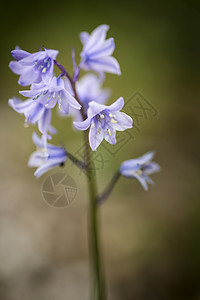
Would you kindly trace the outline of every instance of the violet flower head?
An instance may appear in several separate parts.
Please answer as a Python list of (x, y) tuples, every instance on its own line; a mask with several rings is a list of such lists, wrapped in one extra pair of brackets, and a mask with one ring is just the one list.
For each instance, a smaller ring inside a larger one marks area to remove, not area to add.
[(38, 127), (41, 133), (47, 137), (48, 139), (52, 138), (48, 135), (48, 133), (52, 134), (56, 134), (57, 132), (55, 128), (51, 125), (51, 117), (52, 113), (51, 109), (47, 109), (40, 103), (31, 99), (26, 100), (22, 101), (16, 97), (12, 97), (14, 98), (8, 100), (8, 103), (10, 107), (11, 107), (17, 112), (21, 114), (24, 114), (25, 118), (25, 127), (29, 124), (38, 124)]
[(39, 136), (35, 133), (33, 133), (33, 141), (36, 146), (39, 149), (37, 150), (31, 154), (28, 164), (29, 167), (37, 167), (37, 169), (34, 174), (37, 178), (38, 178), (46, 172), (51, 169), (57, 166), (63, 165), (67, 158), (67, 154), (65, 149), (62, 147), (55, 146), (51, 144), (47, 143), (47, 148), (44, 148), (44, 142), (43, 138), (39, 138)]
[(80, 33), (80, 39), (83, 45), (83, 49), (80, 55), (82, 59), (80, 66), (85, 70), (91, 70), (95, 71), (99, 73), (103, 73), (106, 72), (121, 75), (120, 67), (119, 64), (115, 58), (111, 56), (115, 48), (114, 38), (110, 38), (105, 41), (107, 31), (109, 30), (109, 25), (100, 25), (90, 34), (86, 32)]
[(161, 170), (160, 166), (155, 162), (152, 162), (153, 156), (154, 158), (155, 152), (151, 151), (138, 158), (134, 159), (131, 159), (123, 162), (120, 167), (120, 172), (122, 176), (130, 178), (134, 178), (138, 180), (141, 184), (145, 190), (148, 190), (148, 186), (147, 183), (151, 184), (155, 183), (150, 179), (149, 175), (150, 175)]
[(10, 69), (16, 74), (20, 75), (18, 83), (23, 86), (27, 86), (33, 83), (37, 83), (43, 80), (47, 84), (53, 75), (54, 61), (59, 52), (57, 50), (47, 49), (44, 48), (44, 52), (43, 50), (32, 54), (20, 49), (16, 49), (10, 52), (15, 60), (16, 61), (11, 61), (9, 64)]
[(87, 130), (90, 126), (89, 135), (89, 141), (91, 149), (95, 151), (102, 141), (104, 139), (111, 144), (116, 144), (116, 131), (123, 131), (129, 128), (132, 128), (132, 124), (133, 122), (131, 117), (124, 113), (120, 111), (124, 105), (124, 101), (122, 97), (121, 97), (109, 106), (104, 105), (97, 103), (93, 101), (89, 103), (89, 107), (87, 113), (87, 119), (81, 122), (73, 122), (74, 126), (79, 130)]
[(65, 86), (64, 81), (62, 78), (58, 77), (53, 77), (49, 82), (48, 84), (42, 82), (34, 84), (31, 85), (31, 89), (30, 90), (20, 91), (19, 93), (26, 97), (31, 98), (34, 100), (37, 100), (47, 108), (51, 108), (55, 107), (57, 101), (59, 105), (59, 109), (64, 113), (69, 113), (69, 107), (71, 107), (80, 110), (81, 106), (70, 93), (66, 90)]

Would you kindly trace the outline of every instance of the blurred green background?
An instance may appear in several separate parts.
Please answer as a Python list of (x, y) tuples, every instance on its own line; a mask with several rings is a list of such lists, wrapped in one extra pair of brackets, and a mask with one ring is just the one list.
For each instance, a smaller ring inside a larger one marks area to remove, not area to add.
[[(155, 159), (162, 167), (162, 172), (151, 176), (157, 184), (145, 193), (138, 182), (122, 178), (109, 199), (101, 208), (102, 238), (109, 295), (109, 300), (165, 300), (200, 299), (200, 208), (199, 185), (199, 118), (200, 40), (200, 1), (135, 1), (109, 2), (104, 0), (95, 2), (43, 1), (23, 2), (1, 1), (1, 87), (0, 110), (1, 171), (0, 232), (0, 300), (35, 299), (51, 300), (78, 299), (88, 299), (89, 283), (87, 234), (87, 213), (88, 209), (87, 182), (84, 176), (68, 162), (62, 171), (73, 177), (76, 182), (78, 191), (76, 198), (67, 208), (59, 209), (53, 208), (46, 204), (42, 198), (41, 191), (45, 176), (38, 180), (33, 177), (34, 170), (27, 167), (27, 161), (34, 147), (30, 138), (34, 128), (24, 128), (24, 119), (7, 106), (7, 100), (16, 95), (21, 88), (17, 84), (18, 77), (9, 70), (8, 64), (11, 59), (10, 51), (17, 45), (28, 51), (33, 52), (43, 45), (60, 51), (58, 59), (72, 73), (71, 49), (74, 45), (78, 57), (81, 46), (78, 35), (82, 31), (91, 31), (97, 26), (104, 23), (111, 25), (107, 36), (115, 38), (116, 48), (114, 54), (121, 66), (122, 76), (106, 75), (105, 86), (112, 89), (111, 102), (121, 96), (127, 100), (138, 91), (148, 100), (158, 112), (155, 116), (148, 112), (148, 119), (140, 118), (140, 132), (134, 132), (134, 137), (114, 156), (109, 153), (113, 148), (104, 143), (98, 150), (107, 162), (97, 170), (100, 191), (105, 187), (113, 172), (123, 160), (139, 156), (152, 149), (157, 150)], [(55, 113), (53, 123), (60, 133), (52, 139), (56, 143), (63, 142), (71, 152), (76, 152), (82, 145), (81, 135), (72, 129), (71, 118), (59, 119)], [(52, 174), (61, 169), (55, 169)]]

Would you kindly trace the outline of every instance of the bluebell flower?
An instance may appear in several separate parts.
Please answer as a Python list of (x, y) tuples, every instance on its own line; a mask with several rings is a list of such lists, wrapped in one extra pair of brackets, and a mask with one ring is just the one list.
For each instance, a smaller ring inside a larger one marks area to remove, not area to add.
[[(89, 102), (94, 101), (101, 104), (105, 104), (108, 99), (110, 95), (110, 90), (106, 88), (102, 89), (102, 82), (100, 78), (97, 75), (93, 74), (87, 74), (81, 78), (76, 84), (76, 88), (78, 95), (85, 110), (86, 111), (87, 111)], [(70, 113), (76, 121), (81, 121), (82, 117), (80, 111), (79, 111), (75, 109), (70, 109)], [(73, 93), (71, 86), (68, 82), (67, 87), (68, 90), (72, 95)]]
[(121, 175), (125, 177), (137, 179), (141, 184), (145, 190), (148, 190), (148, 186), (147, 183), (151, 184), (155, 183), (150, 179), (149, 175), (150, 175), (161, 170), (160, 166), (155, 162), (152, 162), (153, 156), (154, 158), (155, 152), (151, 151), (138, 158), (125, 161), (121, 164), (120, 171)]
[(89, 135), (89, 141), (91, 149), (95, 151), (102, 141), (104, 139), (111, 144), (116, 144), (116, 131), (123, 131), (129, 128), (132, 128), (132, 124), (133, 122), (131, 117), (124, 113), (120, 111), (124, 105), (124, 101), (122, 97), (121, 97), (109, 106), (97, 103), (93, 101), (89, 103), (89, 107), (87, 113), (87, 119), (81, 122), (73, 122), (74, 126), (79, 130), (87, 130), (90, 126)]
[(65, 87), (64, 80), (60, 77), (54, 77), (49, 81), (48, 85), (42, 81), (39, 83), (33, 84), (31, 85), (31, 89), (29, 90), (20, 91), (19, 93), (26, 97), (31, 98), (36, 101), (37, 100), (47, 108), (52, 108), (56, 105), (57, 101), (59, 105), (59, 109), (64, 113), (69, 113), (69, 107), (71, 107), (80, 110), (81, 106), (71, 94), (67, 91)]
[(112, 38), (105, 40), (107, 31), (108, 31), (109, 27), (108, 25), (100, 25), (90, 34), (86, 32), (80, 33), (80, 39), (83, 45), (83, 49), (80, 55), (82, 59), (80, 66), (85, 70), (91, 70), (95, 71), (99, 73), (106, 72), (115, 74), (119, 75), (121, 74), (120, 67), (116, 59), (111, 56), (115, 48), (114, 39)]
[(27, 86), (33, 83), (37, 83), (41, 81), (42, 79), (47, 84), (52, 77), (53, 76), (54, 62), (54, 61), (59, 52), (56, 50), (48, 49), (44, 49), (44, 51), (40, 51), (32, 54), (23, 50), (19, 49), (15, 50), (11, 51), (11, 53), (15, 61), (11, 61), (9, 65), (10, 69), (16, 74), (20, 75), (20, 77), (18, 83), (23, 86)]
[(47, 133), (54, 134), (57, 132), (55, 128), (51, 125), (51, 119), (52, 113), (51, 109), (48, 109), (43, 105), (39, 102), (30, 99), (23, 101), (16, 97), (12, 97), (14, 98), (8, 100), (8, 103), (10, 107), (11, 107), (17, 112), (21, 114), (24, 114), (25, 118), (25, 125), (32, 124), (36, 124), (37, 122), (40, 132), (48, 138), (52, 138)]
[(65, 149), (61, 147), (55, 146), (51, 144), (47, 143), (47, 152), (46, 154), (46, 149), (44, 147), (44, 142), (43, 138), (39, 138), (39, 136), (35, 133), (33, 133), (33, 137), (32, 138), (34, 143), (38, 149), (34, 152), (31, 155), (28, 164), (29, 167), (37, 167), (37, 169), (34, 174), (37, 178), (38, 178), (46, 172), (51, 169), (57, 166), (63, 165), (67, 158), (67, 154)]

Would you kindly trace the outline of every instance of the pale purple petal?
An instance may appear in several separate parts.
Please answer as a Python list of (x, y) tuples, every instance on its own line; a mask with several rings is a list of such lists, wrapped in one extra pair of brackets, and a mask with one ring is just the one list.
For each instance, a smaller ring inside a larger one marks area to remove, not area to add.
[(144, 179), (141, 175), (140, 177), (136, 172), (134, 176), (139, 182), (140, 182), (146, 192), (148, 190), (148, 186), (146, 182), (145, 177)]
[[(21, 64), (17, 61), (11, 61), (9, 64), (9, 68), (11, 69), (13, 73), (20, 75), (24, 69), (24, 66), (20, 65)], [(28, 66), (27, 68), (29, 68)]]
[(151, 162), (146, 165), (144, 165), (145, 174), (149, 175), (154, 173), (162, 171), (161, 170), (161, 168), (158, 163), (154, 162)]
[(88, 38), (86, 43), (84, 44), (83, 53), (88, 52), (88, 53), (91, 52), (94, 47), (97, 48), (98, 45), (102, 43), (105, 39), (107, 31), (109, 30), (109, 26), (107, 25), (101, 25), (94, 29), (94, 30), (91, 34), (89, 38)]
[(116, 123), (113, 123), (112, 125), (115, 130), (119, 131), (123, 131), (129, 128), (132, 128), (133, 126), (133, 121), (131, 117), (126, 114), (122, 112), (115, 112), (114, 114), (114, 118), (112, 119), (116, 120)]
[(33, 103), (35, 104), (33, 109), (29, 111), (30, 115), (28, 116), (28, 120), (29, 122), (34, 124), (35, 123), (42, 118), (43, 114), (44, 114), (46, 109), (45, 108), (44, 106), (39, 103)]
[(108, 106), (107, 107), (108, 110), (113, 112), (118, 111), (119, 111), (123, 108), (124, 104), (124, 100), (123, 97), (118, 98), (113, 104), (112, 104)]
[(102, 104), (96, 103), (95, 101), (91, 101), (90, 103), (89, 101), (89, 107), (87, 113), (89, 119), (93, 118), (93, 117), (101, 112), (107, 108), (108, 107)]
[(28, 111), (27, 110), (31, 107), (32, 107), (33, 103), (33, 100), (31, 99), (27, 99), (29, 100), (22, 101), (18, 98), (17, 97), (13, 97), (13, 98), (8, 100), (8, 102), (9, 106), (13, 108), (16, 112), (20, 113), (24, 113)]
[(89, 140), (90, 146), (93, 151), (97, 151), (96, 150), (102, 141), (104, 137), (103, 129), (102, 131), (100, 127), (98, 127), (97, 121), (96, 124), (94, 123), (93, 122), (91, 128), (90, 126), (89, 135)]
[(63, 156), (63, 159), (59, 158), (57, 159), (53, 159), (49, 161), (49, 162), (42, 165), (35, 171), (34, 175), (38, 178), (40, 177), (49, 170), (60, 165), (60, 164), (66, 160), (66, 157)]
[(59, 53), (59, 51), (57, 50), (49, 49), (45, 49), (45, 51), (46, 55), (54, 60), (55, 60), (57, 56)]
[(51, 123), (51, 117), (52, 113), (51, 109), (45, 109), (45, 113), (44, 111), (42, 118), (39, 119), (38, 124), (38, 128), (42, 134), (45, 134), (43, 135), (47, 134), (49, 127)]
[(116, 144), (117, 140), (116, 142), (116, 131), (111, 128), (109, 128), (107, 132), (105, 134), (105, 140), (111, 144), (113, 145)]
[(11, 54), (16, 61), (18, 61), (30, 55), (30, 53), (20, 49), (15, 49), (17, 50), (13, 50), (12, 49)]
[(81, 32), (79, 35), (79, 37), (83, 45), (86, 43), (89, 37), (90, 36), (88, 32)]
[(34, 53), (29, 55), (29, 56), (26, 57), (21, 60), (20, 59), (20, 64), (28, 66), (34, 65), (36, 60), (41, 60), (45, 58), (46, 56), (46, 55), (45, 51), (41, 51)]
[(36, 82), (39, 78), (41, 76), (37, 73), (33, 71), (32, 67), (27, 67), (27, 68), (23, 70), (23, 72), (18, 81), (19, 84), (23, 86), (27, 86), (31, 84), (32, 82)]
[(54, 128), (51, 124), (48, 129), (49, 133), (52, 134), (56, 134), (57, 132), (56, 128)]
[(31, 98), (32, 98), (38, 95), (38, 91), (32, 90), (22, 90), (24, 91), (19, 91), (20, 94), (26, 97)]
[(106, 72), (114, 74), (121, 75), (121, 72), (119, 64), (115, 58), (111, 56), (107, 56), (109, 57), (102, 57), (95, 59), (91, 59), (89, 58), (82, 66), (87, 68), (85, 69), (89, 69), (100, 72)]
[(136, 159), (138, 160), (140, 164), (144, 164), (150, 162), (153, 158), (155, 154), (155, 151), (151, 151), (138, 158)]
[(89, 127), (91, 123), (91, 119), (87, 118), (87, 119), (81, 122), (78, 122), (74, 121), (73, 124), (74, 125), (76, 129), (83, 131), (83, 130), (87, 130)]
[(99, 59), (99, 58), (112, 55), (113, 51), (114, 51), (115, 47), (114, 39), (112, 38), (107, 39), (109, 40), (104, 41), (101, 45), (97, 47), (97, 49), (92, 51), (92, 53), (88, 53), (89, 57), (90, 56), (89, 60), (95, 59)]
[(62, 92), (62, 96), (61, 97), (62, 101), (67, 101), (70, 106), (74, 108), (79, 110), (81, 109), (81, 105), (78, 102), (67, 90), (63, 90)]

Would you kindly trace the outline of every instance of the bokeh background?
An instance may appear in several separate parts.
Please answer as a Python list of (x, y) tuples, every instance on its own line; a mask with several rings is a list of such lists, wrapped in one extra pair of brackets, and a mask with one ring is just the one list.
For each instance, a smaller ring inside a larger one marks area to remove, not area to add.
[[(24, 128), (24, 119), (7, 106), (7, 99), (18, 94), (17, 76), (8, 69), (8, 64), (11, 59), (10, 51), (17, 45), (28, 51), (33, 52), (43, 45), (47, 47), (60, 50), (58, 59), (72, 73), (71, 48), (75, 47), (78, 60), (81, 47), (78, 35), (80, 31), (92, 31), (96, 26), (104, 23), (110, 25), (108, 36), (115, 37), (116, 47), (114, 55), (120, 63), (123, 76), (107, 75), (105, 85), (113, 90), (110, 102), (123, 95), (126, 101), (137, 92), (141, 93), (157, 112), (156, 116), (149, 112), (147, 118), (139, 118), (139, 131), (133, 129), (134, 139), (130, 139), (116, 155), (112, 155), (113, 148), (104, 143), (97, 152), (107, 161), (103, 165), (97, 161), (98, 166), (97, 175), (99, 182), (99, 191), (103, 190), (113, 173), (123, 160), (139, 156), (152, 149), (157, 150), (155, 159), (162, 167), (162, 172), (151, 176), (157, 184), (146, 193), (135, 180), (121, 179), (108, 200), (101, 208), (101, 236), (103, 245), (109, 300), (167, 300), (200, 299), (200, 211), (199, 182), (199, 114), (200, 44), (199, 40), (200, 22), (200, 6), (198, 1), (131, 1), (111, 2), (103, 0), (95, 2), (49, 1), (3, 1), (1, 3), (1, 51), (0, 143), (0, 164), (0, 300), (39, 299), (57, 300), (72, 299), (88, 299), (89, 289), (88, 245), (87, 238), (87, 221), (88, 205), (87, 182), (85, 176), (68, 162), (62, 172), (69, 174), (75, 180), (77, 187), (77, 194), (75, 199), (67, 208), (57, 209), (50, 206), (43, 200), (41, 193), (42, 185), (46, 177), (36, 180), (33, 175), (34, 170), (27, 167), (27, 161), (34, 148), (31, 138), (34, 127)], [(55, 112), (53, 122), (59, 133), (52, 140), (56, 143), (64, 142), (71, 152), (75, 153), (82, 145), (81, 134), (73, 131), (71, 119), (59, 119)], [(61, 170), (57, 167), (51, 174)]]

